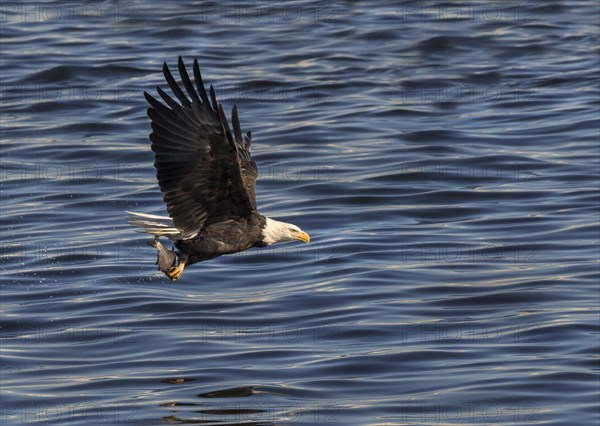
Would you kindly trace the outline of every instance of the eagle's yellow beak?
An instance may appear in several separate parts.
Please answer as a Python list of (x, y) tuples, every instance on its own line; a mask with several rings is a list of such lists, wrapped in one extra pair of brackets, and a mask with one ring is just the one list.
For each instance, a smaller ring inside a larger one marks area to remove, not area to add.
[(309, 243), (310, 241), (310, 237), (306, 232), (302, 231), (295, 236), (296, 239), (305, 243)]

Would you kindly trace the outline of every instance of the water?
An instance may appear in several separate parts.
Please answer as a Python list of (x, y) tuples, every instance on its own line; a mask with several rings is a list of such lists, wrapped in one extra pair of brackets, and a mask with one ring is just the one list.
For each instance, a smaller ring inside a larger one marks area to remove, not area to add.
[[(83, 2), (2, 3), (2, 424), (307, 424), (381, 425), (494, 424), (595, 425), (598, 421), (598, 7), (589, 1), (391, 3), (380, 1), (250, 3), (246, 2)], [(263, 214), (298, 224), (312, 235), (311, 245), (291, 244), (217, 259), (190, 267), (174, 285), (154, 268), (155, 252), (124, 222), (124, 210), (165, 213), (154, 176), (143, 93), (164, 85), (160, 69), (164, 60), (174, 67), (179, 54), (190, 64), (195, 56), (226, 109), (238, 104), (243, 130), (253, 130), (253, 154), (259, 165), (258, 202)]]

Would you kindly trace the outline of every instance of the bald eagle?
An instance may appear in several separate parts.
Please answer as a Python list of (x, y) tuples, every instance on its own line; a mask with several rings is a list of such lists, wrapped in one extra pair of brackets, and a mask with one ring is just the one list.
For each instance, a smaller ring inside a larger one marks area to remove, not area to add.
[[(229, 126), (221, 104), (217, 102), (212, 84), (207, 95), (196, 59), (193, 64), (194, 87), (181, 57), (178, 59), (178, 70), (188, 98), (176, 81), (166, 63), (163, 64), (163, 73), (167, 83), (178, 102), (157, 86), (157, 91), (164, 104), (145, 92), (145, 97), (150, 106), (147, 113), (151, 121), (152, 132), (149, 137), (154, 155), (157, 180), (169, 217), (129, 212), (128, 222), (140, 231), (154, 235), (154, 240), (150, 243), (158, 252), (157, 267), (173, 281), (179, 279), (185, 266), (255, 247), (264, 247), (275, 243), (297, 240), (307, 243), (311, 240), (308, 234), (295, 225), (263, 216), (259, 213), (256, 205), (255, 186), (258, 175), (257, 167), (250, 154), (252, 138), (250, 130), (243, 137), (236, 106), (233, 107), (231, 116), (233, 131)], [(162, 235), (172, 240), (177, 250), (168, 250), (159, 242)]]

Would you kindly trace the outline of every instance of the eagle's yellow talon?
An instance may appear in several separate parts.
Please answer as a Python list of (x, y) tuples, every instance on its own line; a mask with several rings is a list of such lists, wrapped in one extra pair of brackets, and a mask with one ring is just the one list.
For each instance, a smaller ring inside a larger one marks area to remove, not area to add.
[(175, 281), (180, 278), (183, 272), (185, 266), (185, 262), (182, 262), (177, 265), (178, 266), (172, 267), (165, 274), (173, 281)]

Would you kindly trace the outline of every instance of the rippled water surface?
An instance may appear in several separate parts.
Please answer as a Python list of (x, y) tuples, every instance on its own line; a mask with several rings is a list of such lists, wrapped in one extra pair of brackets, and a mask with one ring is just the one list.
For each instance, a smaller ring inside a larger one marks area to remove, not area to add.
[[(2, 130), (1, 135), (2, 249), (2, 424), (266, 424), (423, 425), (452, 424), (598, 425), (598, 117), (598, 6), (592, 1), (484, 2), (291, 1), (273, 2), (133, 1), (2, 2)], [(244, 130), (253, 130), (253, 154), (259, 165), (258, 202), (263, 214), (295, 223), (312, 234), (311, 245), (291, 244), (220, 258), (190, 267), (176, 284), (170, 282), (154, 267), (155, 253), (123, 220), (126, 209), (164, 215), (148, 138), (150, 127), (143, 93), (163, 84), (162, 62), (175, 66), (179, 54), (190, 64), (197, 56), (206, 82), (213, 85), (227, 110), (237, 103)]]

